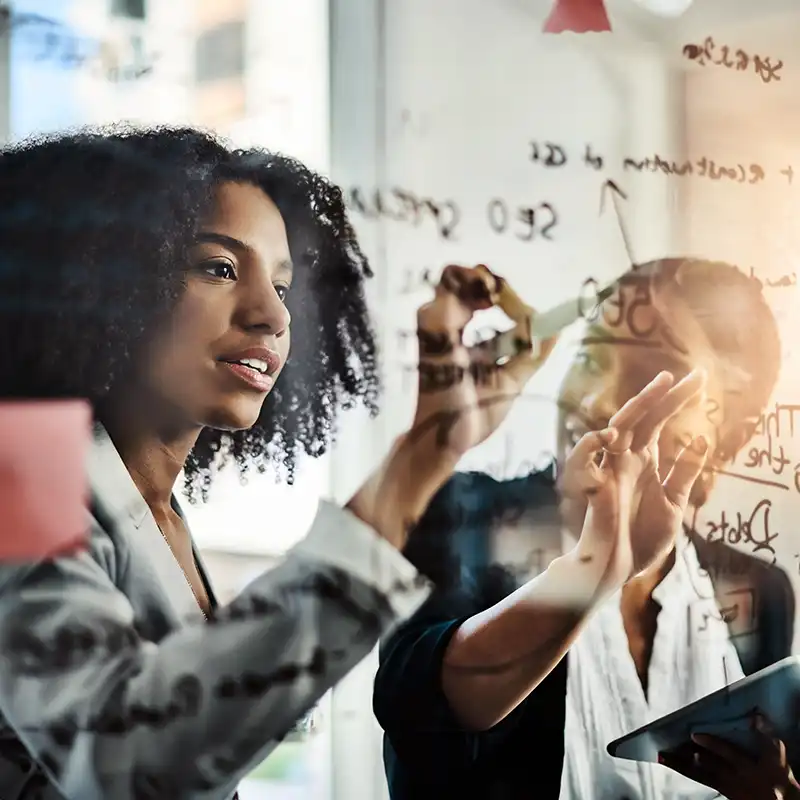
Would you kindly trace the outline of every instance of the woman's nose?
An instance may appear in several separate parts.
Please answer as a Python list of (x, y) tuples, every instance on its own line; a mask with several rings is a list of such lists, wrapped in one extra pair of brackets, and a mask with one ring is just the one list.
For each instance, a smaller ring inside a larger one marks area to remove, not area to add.
[(284, 335), (288, 329), (291, 320), (290, 313), (273, 284), (269, 283), (265, 285), (247, 287), (244, 293), (240, 315), (240, 320), (243, 327), (247, 329), (259, 329), (278, 337)]
[(591, 427), (604, 427), (619, 408), (612, 387), (607, 385), (597, 387), (583, 397), (579, 405), (581, 418)]

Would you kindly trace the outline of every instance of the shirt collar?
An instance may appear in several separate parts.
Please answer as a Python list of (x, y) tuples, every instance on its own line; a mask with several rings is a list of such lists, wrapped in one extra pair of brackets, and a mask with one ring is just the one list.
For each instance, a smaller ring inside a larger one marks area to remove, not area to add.
[(664, 578), (654, 589), (652, 597), (663, 609), (671, 604), (684, 599), (688, 595), (699, 597), (713, 597), (713, 587), (707, 572), (700, 565), (696, 549), (693, 543), (685, 533), (681, 531), (676, 540), (676, 549), (674, 565)]
[(139, 529), (149, 510), (147, 504), (136, 486), (105, 428), (99, 422), (94, 425), (92, 445), (90, 449), (88, 471), (93, 498), (115, 519), (128, 519)]

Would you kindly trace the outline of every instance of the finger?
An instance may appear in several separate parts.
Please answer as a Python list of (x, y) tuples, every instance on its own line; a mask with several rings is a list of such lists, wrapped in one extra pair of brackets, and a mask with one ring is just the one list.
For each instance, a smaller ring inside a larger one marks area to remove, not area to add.
[(705, 464), (708, 448), (708, 444), (705, 437), (701, 436), (692, 440), (689, 446), (684, 448), (680, 451), (662, 485), (668, 499), (679, 508), (684, 509), (688, 506), (691, 490), (702, 471)]
[(522, 386), (528, 381), (545, 362), (552, 352), (558, 340), (556, 336), (546, 339), (536, 340), (537, 346), (522, 350), (517, 355), (511, 356), (503, 366), (503, 370), (517, 385)]
[(701, 765), (699, 753), (695, 751), (687, 752), (681, 749), (681, 752), (659, 752), (658, 757), (658, 763), (692, 780), (718, 790), (717, 784), (719, 777), (713, 770)]
[(662, 371), (640, 392), (625, 403), (622, 407), (609, 421), (609, 426), (618, 430), (620, 435), (615, 444), (615, 452), (618, 448), (621, 451), (628, 448), (632, 439), (632, 431), (638, 422), (642, 420), (652, 407), (662, 399), (672, 386), (674, 380), (672, 374), (666, 371)]
[(614, 429), (608, 428), (603, 430), (584, 434), (575, 446), (566, 461), (564, 468), (564, 479), (562, 483), (562, 491), (568, 495), (575, 496), (593, 493), (603, 485), (604, 481), (602, 473), (597, 465), (598, 456), (608, 448), (613, 445), (618, 437), (618, 432)]
[(490, 308), (497, 303), (500, 286), (500, 280), (484, 265), (478, 265), (474, 267), (467, 267), (459, 265), (448, 265), (443, 271), (438, 285), (436, 289), (436, 295), (451, 294), (472, 311)]
[(453, 334), (458, 333), (460, 345), (463, 331), (475, 311), (492, 305), (497, 295), (498, 279), (484, 267), (466, 267), (458, 265), (448, 265), (444, 270), (435, 290), (434, 300), (420, 307), (417, 318), (419, 329), (431, 332), (440, 332), (446, 330)]
[(496, 282), (496, 291), (492, 296), (493, 303), (508, 316), (515, 324), (514, 328), (501, 333), (477, 346), (472, 356), (473, 363), (490, 363), (503, 368), (502, 375), (513, 382), (518, 388), (522, 388), (549, 356), (556, 344), (557, 336), (542, 340), (532, 337), (532, 321), (535, 311), (523, 301), (506, 280), (492, 273), (482, 264), (475, 269), (487, 271)]
[(748, 751), (737, 745), (720, 737), (708, 734), (696, 733), (691, 736), (692, 741), (698, 748), (700, 762), (709, 763), (712, 755), (723, 762), (730, 769), (748, 762), (755, 763), (755, 759)]
[(444, 294), (434, 298), (431, 302), (421, 305), (417, 313), (417, 331), (420, 347), (420, 356), (449, 355), (454, 347), (463, 347), (462, 337), (464, 328), (471, 318), (471, 311), (462, 304), (454, 295)]
[(631, 446), (634, 450), (644, 448), (657, 440), (666, 422), (692, 401), (699, 398), (705, 387), (707, 380), (706, 372), (700, 368), (693, 371), (669, 389), (658, 403), (652, 406), (636, 426), (634, 440)]
[(451, 265), (446, 267), (436, 289), (433, 301), (420, 307), (417, 316), (417, 332), (419, 348), (419, 393), (431, 393), (448, 390), (464, 379), (470, 369), (470, 355), (463, 343), (463, 332), (475, 309), (488, 297), (490, 288), (485, 272), (477, 269)]
[(763, 757), (778, 764), (782, 769), (787, 766), (786, 750), (785, 743), (775, 735), (775, 730), (769, 719), (759, 712), (752, 715), (751, 726), (756, 733), (760, 752)]
[[(527, 305), (517, 293), (504, 278), (494, 275), (497, 282), (497, 298), (496, 302), (499, 308), (511, 319), (516, 322), (529, 322), (533, 315), (534, 311), (531, 306)], [(482, 265), (479, 266), (488, 269)]]
[[(534, 310), (522, 300), (505, 279), (495, 275), (497, 291), (494, 297), (497, 307), (516, 324), (508, 331), (499, 333), (485, 345), (490, 357), (498, 364), (505, 364), (513, 359), (521, 365), (518, 370), (532, 367), (544, 360), (538, 340), (534, 340), (531, 326)], [(480, 264), (479, 268), (489, 269)], [(552, 349), (551, 343), (548, 349)]]

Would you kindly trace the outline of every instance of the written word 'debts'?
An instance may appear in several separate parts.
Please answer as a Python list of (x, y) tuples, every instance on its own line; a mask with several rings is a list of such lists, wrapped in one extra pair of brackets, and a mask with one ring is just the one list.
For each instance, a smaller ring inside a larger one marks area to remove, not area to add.
[(777, 73), (783, 68), (783, 60), (776, 60), (774, 64), (770, 56), (763, 57), (757, 54), (751, 56), (745, 51), (739, 48), (732, 52), (730, 46), (724, 45), (720, 48), (719, 57), (715, 58), (713, 52), (716, 46), (712, 37), (708, 36), (702, 44), (688, 44), (684, 46), (682, 52), (685, 58), (694, 62), (701, 66), (711, 65), (720, 66), (742, 72), (747, 71), (751, 65), (754, 73), (765, 83), (780, 81), (782, 77)]
[[(742, 162), (722, 164), (704, 155), (696, 159), (670, 159), (657, 153), (640, 158), (627, 156), (622, 159), (621, 168), (626, 171), (658, 173), (670, 176), (683, 177), (689, 176), (744, 185), (759, 184), (767, 178), (767, 172), (763, 166), (755, 162), (746, 163)], [(573, 163), (574, 156), (564, 145), (547, 141), (530, 141), (528, 160), (546, 168), (561, 168)], [(604, 156), (595, 152), (590, 144), (586, 144), (583, 154), (576, 159), (586, 166), (598, 171), (602, 169), (606, 161)], [(793, 169), (790, 164), (778, 171), (790, 186), (793, 182)]]
[(741, 545), (750, 547), (752, 553), (763, 553), (775, 563), (776, 552), (772, 544), (779, 536), (779, 532), (770, 528), (770, 513), (772, 509), (772, 501), (765, 498), (755, 503), (751, 510), (733, 512), (722, 510), (698, 529), (697, 512), (694, 512), (690, 530), (701, 535), (709, 542), (719, 542), (735, 546)]
[[(439, 237), (448, 241), (458, 241), (462, 216), (460, 205), (453, 199), (435, 199), (401, 188), (365, 190), (359, 187), (352, 187), (345, 192), (345, 199), (350, 209), (367, 219), (386, 219), (415, 226), (432, 225)], [(489, 228), (498, 235), (513, 237), (524, 242), (553, 241), (553, 232), (559, 221), (558, 213), (550, 202), (542, 202), (531, 205), (514, 205), (501, 198), (492, 198), (486, 204), (484, 215)]]

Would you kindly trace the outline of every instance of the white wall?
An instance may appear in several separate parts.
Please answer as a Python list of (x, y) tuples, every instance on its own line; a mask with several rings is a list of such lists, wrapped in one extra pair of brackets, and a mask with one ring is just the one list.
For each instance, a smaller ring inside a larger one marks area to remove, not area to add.
[(329, 87), (328, 0), (294, 0), (290, 4), (279, 0), (249, 0), (247, 12), (247, 69), (245, 78), (246, 116), (230, 133), (241, 145), (256, 144), (292, 155), (316, 170), (327, 172), (329, 168)]
[[(398, 329), (413, 330), (416, 307), (427, 298), (425, 291), (404, 295), (405, 271), (430, 267), (437, 273), (446, 263), (485, 263), (506, 277), (537, 308), (544, 309), (575, 294), (586, 276), (609, 280), (627, 269), (627, 256), (612, 212), (599, 218), (600, 186), (610, 176), (636, 199), (625, 210), (637, 260), (672, 252), (674, 233), (670, 213), (675, 194), (664, 176), (623, 173), (622, 162), (627, 155), (642, 158), (658, 149), (680, 147), (680, 82), (653, 48), (621, 21), (624, 41), (598, 37), (542, 36), (540, 30), (550, 2), (483, 2), (479, 0), (397, 0), (333, 0), (332, 173), (346, 187), (389, 190), (399, 186), (420, 196), (456, 202), (462, 215), (451, 241), (439, 237), (431, 218), (419, 225), (354, 216), (363, 244), (377, 272), (372, 298), (381, 333), (387, 386), (382, 423), (364, 427), (356, 453), (344, 446), (334, 467), (340, 485), (353, 489), (392, 439), (410, 422), (414, 398), (411, 377), (401, 368), (416, 361), (413, 343), (398, 340)], [(373, 800), (385, 794), (378, 729), (370, 710), (374, 658), (336, 690), (335, 697), (346, 698), (335, 711), (334, 745), (341, 732), (355, 756), (336, 751), (336, 800)], [(464, 467), (483, 467), (501, 460), (511, 473), (534, 453), (553, 447), (555, 410), (552, 398), (571, 351), (566, 340), (550, 363), (526, 388), (527, 402), (520, 403), (500, 432), (465, 460)], [(512, 234), (496, 235), (487, 224), (486, 205), (499, 196), (511, 207), (551, 203), (560, 215), (552, 240), (517, 241)], [(558, 142), (570, 159), (561, 169), (547, 169), (528, 160), (530, 140)], [(607, 160), (604, 171), (588, 170), (582, 162), (586, 143)]]
[[(699, 178), (687, 182), (683, 217), (687, 251), (694, 255), (727, 260), (755, 273), (761, 280), (778, 284), (764, 288), (764, 296), (776, 318), (782, 341), (782, 372), (769, 406), (800, 404), (800, 379), (797, 342), (800, 335), (800, 293), (797, 286), (781, 286), (782, 278), (800, 275), (800, 238), (797, 221), (800, 210), (800, 120), (799, 67), (794, 56), (800, 23), (800, 8), (794, 3), (771, 0), (757, 18), (722, 15), (725, 4), (717, 1), (699, 5), (682, 23), (682, 41), (701, 42), (712, 32), (715, 43), (715, 60), (719, 60), (723, 44), (751, 55), (749, 70), (730, 70), (711, 64), (692, 64), (687, 73), (685, 136), (689, 155), (696, 160), (704, 156), (727, 168), (758, 163), (765, 171), (764, 181), (754, 185)], [(800, 497), (794, 478), (800, 464), (800, 423), (793, 429), (788, 411), (780, 413), (780, 434), (772, 423), (770, 436), (757, 434), (720, 480), (708, 506), (703, 511), (703, 523), (719, 524), (722, 513), (734, 526), (727, 539), (749, 553), (769, 534), (777, 562), (786, 570), (800, 598), (800, 550), (796, 531)], [(777, 79), (765, 83), (751, 67), (754, 54), (784, 62)], [(729, 312), (736, 321), (743, 338), (759, 340), (759, 332), (743, 314), (733, 307)], [(751, 448), (773, 453), (774, 458), (753, 468), (749, 453)], [(737, 533), (739, 519), (747, 524), (752, 515), (752, 543)], [(796, 176), (791, 183), (780, 171), (792, 166)], [(800, 619), (795, 619), (795, 649), (800, 631)], [(709, 27), (707, 14), (714, 13), (718, 24)], [(758, 555), (772, 559), (772, 554), (763, 549)]]

